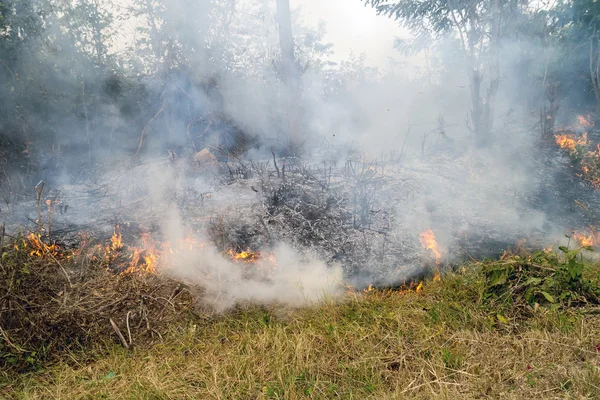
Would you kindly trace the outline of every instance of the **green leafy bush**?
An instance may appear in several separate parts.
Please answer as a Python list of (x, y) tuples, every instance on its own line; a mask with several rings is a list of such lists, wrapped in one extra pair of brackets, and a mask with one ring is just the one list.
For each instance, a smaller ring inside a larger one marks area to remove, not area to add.
[(484, 300), (499, 305), (513, 306), (518, 305), (544, 305), (558, 307), (573, 307), (591, 303), (597, 304), (600, 300), (600, 290), (595, 281), (584, 278), (584, 272), (590, 265), (583, 259), (583, 250), (592, 250), (588, 247), (572, 250), (565, 247), (559, 247), (559, 254), (551, 251), (538, 251), (532, 254), (513, 255), (498, 261), (484, 264), (483, 271), (486, 283), (484, 294)]

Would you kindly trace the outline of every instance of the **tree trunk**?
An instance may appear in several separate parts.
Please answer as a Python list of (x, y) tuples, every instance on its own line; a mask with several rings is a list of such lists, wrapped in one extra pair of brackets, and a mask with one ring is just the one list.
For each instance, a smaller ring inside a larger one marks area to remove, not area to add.
[(471, 101), (472, 104), (471, 117), (472, 130), (475, 135), (476, 146), (479, 147), (484, 146), (487, 141), (487, 135), (484, 131), (484, 123), (483, 102), (480, 96), (481, 82), (481, 77), (479, 71), (473, 70), (470, 77)]
[(548, 89), (547, 96), (549, 106), (547, 110), (544, 105), (541, 114), (542, 136), (542, 140), (549, 140), (553, 139), (555, 132), (555, 124), (556, 116), (557, 112), (560, 107), (557, 101), (557, 84), (551, 84)]
[(490, 51), (490, 59), (489, 70), (490, 76), (489, 86), (483, 99), (480, 97), (481, 83), (482, 80), (480, 72), (476, 69), (473, 70), (471, 78), (471, 94), (473, 107), (471, 116), (473, 127), (476, 137), (476, 147), (484, 147), (489, 145), (491, 134), (493, 128), (495, 107), (495, 102), (500, 80), (499, 55), (499, 41), (501, 17), (498, 0), (491, 0), (492, 5), (491, 10)]
[(93, 32), (95, 49), (96, 51), (97, 61), (99, 66), (103, 65), (105, 58), (105, 53), (104, 42), (102, 32), (100, 25), (100, 18), (99, 7), (97, 1), (94, 1), (93, 4), (94, 7), (93, 14), (91, 17), (91, 21)]
[(279, 28), (279, 33), (281, 56), (282, 77), (287, 87), (289, 122), (289, 135), (291, 143), (291, 149), (293, 153), (297, 153), (302, 143), (299, 109), (300, 99), (300, 82), (299, 69), (296, 62), (294, 52), (294, 44), (292, 32), (291, 13), (289, 0), (277, 0), (277, 20)]

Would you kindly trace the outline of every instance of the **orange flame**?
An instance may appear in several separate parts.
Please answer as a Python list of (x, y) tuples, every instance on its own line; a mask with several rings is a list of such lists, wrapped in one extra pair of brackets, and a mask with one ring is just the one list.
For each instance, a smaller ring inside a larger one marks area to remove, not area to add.
[(49, 254), (54, 257), (59, 256), (59, 246), (56, 244), (48, 245), (42, 241), (41, 236), (38, 234), (32, 233), (27, 236), (27, 241), (28, 242), (24, 242), (24, 247), (27, 247), (27, 243), (31, 246), (31, 250), (29, 253), (30, 256), (43, 257)]
[(436, 259), (436, 263), (439, 263), (441, 259), (441, 254), (439, 250), (435, 235), (431, 229), (427, 229), (427, 230), (421, 233), (419, 239), (421, 243), (424, 248), (431, 251), (434, 255)]
[(578, 243), (580, 247), (588, 247), (595, 246), (598, 242), (597, 238), (597, 234), (595, 232), (591, 232), (589, 235), (584, 233), (574, 232), (572, 236), (574, 240)]
[(123, 247), (122, 239), (122, 235), (120, 229), (121, 228), (117, 225), (115, 228), (114, 232), (110, 240), (111, 243), (110, 248), (113, 252), (121, 250)]
[(248, 262), (249, 263), (257, 261), (260, 257), (260, 253), (254, 252), (252, 252), (249, 248), (245, 251), (243, 251), (238, 253), (234, 253), (233, 249), (230, 249), (227, 253), (236, 261)]
[(594, 127), (594, 121), (592, 120), (592, 116), (589, 114), (584, 116), (582, 115), (578, 115), (577, 118), (580, 126), (584, 128), (590, 128)]
[[(120, 229), (117, 225), (108, 245), (97, 247), (104, 262), (108, 265), (116, 265), (122, 274), (138, 274), (142, 273), (156, 274), (160, 268), (168, 268), (172, 260), (170, 257), (195, 251), (203, 248), (208, 244), (189, 236), (175, 243), (165, 242), (157, 246), (149, 234), (141, 233), (141, 240), (142, 244), (138, 247), (124, 244)], [(277, 262), (274, 254), (263, 255), (259, 252), (254, 252), (249, 249), (239, 252), (230, 249), (227, 253), (233, 261), (244, 263), (256, 263), (257, 269), (268, 270), (276, 268)]]
[(583, 146), (587, 144), (587, 133), (585, 133), (579, 137), (575, 135), (566, 133), (561, 135), (555, 135), (556, 143), (563, 149), (567, 150), (571, 154), (577, 151), (577, 146)]
[(415, 293), (416, 291), (417, 293), (422, 291), (423, 289), (423, 282), (421, 281), (417, 286), (415, 289)]

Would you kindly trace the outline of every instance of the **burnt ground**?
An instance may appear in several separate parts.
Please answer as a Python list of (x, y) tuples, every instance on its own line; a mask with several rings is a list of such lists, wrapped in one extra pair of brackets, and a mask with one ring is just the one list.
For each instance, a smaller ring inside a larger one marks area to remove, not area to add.
[[(395, 285), (425, 273), (435, 265), (435, 259), (419, 242), (419, 233), (431, 228), (435, 233), (446, 267), (465, 258), (495, 257), (525, 238), (528, 247), (539, 247), (558, 242), (569, 230), (597, 224), (599, 219), (593, 212), (599, 201), (597, 193), (581, 181), (570, 168), (568, 157), (553, 146), (507, 148), (503, 145), (484, 153), (456, 147), (426, 153), (424, 157), (376, 157), (330, 148), (297, 158), (256, 157), (199, 165), (185, 158), (168, 158), (138, 162), (127, 159), (96, 167), (93, 172), (69, 171), (58, 180), (67, 183), (47, 185), (43, 195), (42, 215), (45, 232), (67, 244), (76, 244), (82, 230), (101, 241), (111, 236), (116, 225), (121, 226), (125, 242), (136, 244), (142, 232), (150, 233), (156, 240), (170, 240), (169, 219), (180, 218), (187, 234), (209, 239), (221, 250), (266, 250), (283, 241), (300, 251), (311, 251), (328, 263), (342, 265), (349, 281), (359, 287), (372, 282), (380, 286)], [(19, 201), (6, 201), (0, 212), (0, 221), (5, 221), (8, 234), (15, 235), (25, 226), (34, 229), (37, 216), (36, 192), (32, 187)]]

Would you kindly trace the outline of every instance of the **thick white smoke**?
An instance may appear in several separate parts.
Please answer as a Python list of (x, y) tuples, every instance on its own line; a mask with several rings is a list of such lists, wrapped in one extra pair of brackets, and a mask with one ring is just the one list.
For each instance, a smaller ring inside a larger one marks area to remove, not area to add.
[[(534, 201), (545, 181), (560, 165), (542, 165), (535, 156), (538, 110), (532, 114), (521, 99), (526, 93), (514, 91), (523, 77), (508, 66), (515, 61), (523, 43), (503, 43), (503, 66), (491, 145), (484, 150), (471, 147), (473, 134), (467, 124), (470, 112), (467, 69), (455, 38), (446, 38), (431, 54), (422, 75), (415, 77), (412, 69), (396, 65), (376, 70), (358, 56), (338, 64), (330, 63), (331, 45), (327, 43), (324, 25), (307, 25), (299, 11), (292, 13), (297, 57), (302, 71), (301, 93), (287, 93), (280, 77), (278, 40), (274, 1), (257, 2), (216, 0), (201, 2), (175, 0), (162, 3), (155, 11), (160, 23), (154, 26), (142, 19), (135, 21), (149, 38), (145, 46), (122, 55), (125, 65), (138, 66), (153, 78), (138, 78), (160, 101), (144, 110), (142, 122), (136, 121), (147, 135), (131, 135), (134, 149), (141, 141), (142, 159), (151, 161), (134, 169), (110, 164), (97, 185), (109, 194), (99, 196), (70, 186), (60, 192), (72, 206), (69, 222), (92, 225), (103, 209), (117, 210), (117, 217), (140, 221), (148, 219), (160, 227), (163, 240), (177, 242), (189, 235), (196, 209), (213, 207), (202, 215), (226, 215), (228, 208), (242, 209), (262, 205), (250, 187), (225, 185), (209, 171), (202, 177), (188, 180), (177, 164), (188, 156), (193, 125), (205, 116), (220, 113), (261, 145), (245, 149), (246, 165), (271, 164), (272, 150), (287, 143), (287, 104), (295, 101), (302, 116), (302, 130), (306, 169), (332, 164), (337, 174), (330, 184), (347, 196), (348, 203), (339, 202), (341, 211), (351, 213), (351, 197), (361, 189), (369, 192), (368, 214), (376, 217), (385, 214), (390, 226), (365, 253), (364, 270), (381, 265), (380, 277), (396, 280), (410, 276), (420, 265), (405, 263), (404, 257), (413, 251), (420, 232), (432, 228), (446, 254), (456, 251), (463, 236), (479, 235), (509, 241), (529, 235), (551, 236), (567, 227), (556, 221)], [(283, 243), (276, 243), (273, 250), (278, 266), (266, 277), (245, 276), (244, 266), (223, 257), (213, 245), (172, 259), (167, 273), (203, 287), (207, 300), (223, 310), (241, 301), (300, 303), (337, 293), (343, 276), (340, 268), (331, 266), (334, 255), (311, 257)], [(131, 157), (131, 144), (113, 137), (133, 124), (121, 108), (107, 106), (107, 119), (95, 125), (93, 135), (110, 132), (110, 142), (88, 148), (115, 158)], [(343, 165), (355, 152), (375, 170), (370, 187), (350, 177)], [(193, 82), (204, 82), (214, 77), (219, 96), (213, 97)], [(66, 121), (63, 129), (84, 144), (91, 133), (79, 131)], [(58, 65), (65, 68), (65, 77), (74, 72), (93, 79), (92, 71), (67, 69), (64, 58)], [(216, 138), (228, 134), (211, 125), (206, 129)], [(207, 231), (192, 232), (198, 240), (209, 240)], [(78, 178), (79, 170), (71, 167), (64, 175)], [(337, 233), (318, 232), (327, 242)], [(163, 37), (152, 37), (152, 29), (161, 29)], [(393, 241), (397, 247), (390, 254), (388, 241)], [(204, 193), (212, 193), (212, 199), (204, 201)], [(366, 236), (364, 225), (355, 230)], [(67, 159), (79, 156), (73, 153), (62, 155)], [(527, 44), (528, 51), (535, 51), (535, 44)], [(72, 103), (82, 103), (76, 95)]]

